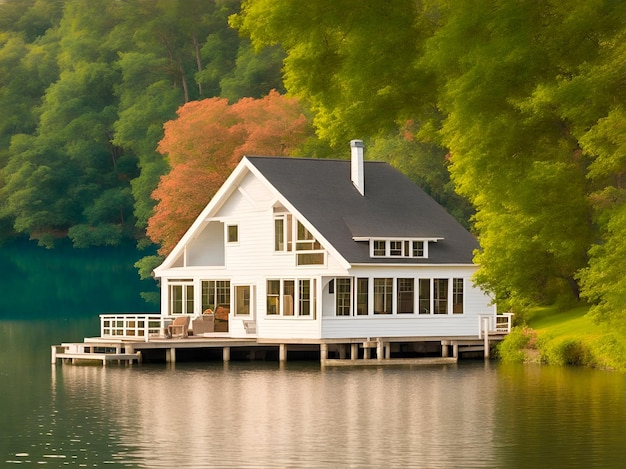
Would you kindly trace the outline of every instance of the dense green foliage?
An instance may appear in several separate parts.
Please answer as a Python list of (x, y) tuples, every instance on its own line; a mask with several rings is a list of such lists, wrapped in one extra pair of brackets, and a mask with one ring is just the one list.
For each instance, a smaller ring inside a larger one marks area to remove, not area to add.
[(288, 0), (248, 0), (230, 22), (250, 37), (256, 47), (280, 43), (286, 51), (284, 80), (288, 91), (310, 101), (320, 136), (335, 144), (355, 135), (381, 136), (411, 121), (417, 141), (447, 148), (450, 174), (459, 194), (468, 198), (476, 211), (472, 223), (482, 246), (475, 259), (482, 265), (476, 281), (493, 292), (500, 303), (515, 306), (551, 302), (568, 296), (575, 299), (581, 294), (592, 302), (594, 315), (623, 325), (626, 314), (626, 243), (626, 192), (622, 181), (626, 163), (625, 77), (623, 65), (626, 58), (626, 3), (608, 0), (518, 1), (479, 0), (461, 3), (450, 0), (363, 2), (321, 0), (304, 5)]
[(580, 306), (573, 308), (561, 308), (557, 306), (532, 308), (528, 313), (527, 325), (514, 327), (510, 334), (497, 347), (498, 356), (504, 361), (521, 363), (526, 362), (543, 363), (553, 365), (580, 365), (611, 370), (626, 371), (626, 338), (618, 330), (605, 324), (595, 324), (588, 312), (588, 306)]
[(151, 195), (161, 176), (169, 170), (166, 158), (157, 152), (157, 145), (163, 136), (163, 123), (175, 117), (177, 108), (188, 101), (222, 95), (234, 100), (246, 96), (261, 97), (273, 89), (282, 90), (280, 71), (282, 58), (280, 48), (271, 48), (258, 55), (251, 53), (250, 41), (241, 38), (227, 23), (228, 16), (238, 10), (239, 2), (227, 0), (145, 0), (122, 1), (100, 0), (9, 0), (0, 4), (0, 198), (0, 239), (16, 235), (26, 235), (44, 245), (52, 246), (57, 238), (69, 237), (77, 247), (116, 244), (125, 239), (142, 239), (154, 205)]
[(321, 156), (344, 154), (349, 139), (364, 138), (368, 157), (387, 160), (416, 180), (475, 232), (482, 246), (475, 256), (481, 267), (476, 279), (506, 308), (582, 298), (591, 303), (591, 315), (626, 331), (626, 191), (623, 180), (626, 164), (626, 3), (612, 0), (511, 1), (481, 0), (460, 3), (452, 0), (393, 1), (317, 0), (309, 3), (284, 0), (75, 0), (6, 0), (0, 4), (0, 215), (0, 238), (24, 234), (50, 247), (58, 237), (69, 237), (76, 246), (115, 244), (126, 238), (145, 240), (145, 228), (154, 211), (153, 190), (170, 168), (168, 158), (156, 151), (165, 125), (185, 103), (219, 96), (233, 103), (243, 97), (262, 98), (273, 88), (299, 98), (312, 117), (319, 140), (309, 140), (297, 153)]

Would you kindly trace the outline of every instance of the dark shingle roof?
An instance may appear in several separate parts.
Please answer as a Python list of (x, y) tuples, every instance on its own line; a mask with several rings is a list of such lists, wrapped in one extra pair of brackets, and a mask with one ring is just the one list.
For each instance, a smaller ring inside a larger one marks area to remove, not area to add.
[[(474, 237), (435, 201), (403, 174), (386, 163), (364, 161), (364, 196), (353, 186), (350, 176), (350, 160), (340, 160), (274, 157), (247, 157), (251, 164), (255, 166), (272, 185), (351, 263), (468, 264), (472, 263), (472, 251), (479, 247)], [(429, 244), (429, 259), (369, 258), (369, 243), (353, 241), (354, 237), (398, 238), (444, 238), (435, 243)]]

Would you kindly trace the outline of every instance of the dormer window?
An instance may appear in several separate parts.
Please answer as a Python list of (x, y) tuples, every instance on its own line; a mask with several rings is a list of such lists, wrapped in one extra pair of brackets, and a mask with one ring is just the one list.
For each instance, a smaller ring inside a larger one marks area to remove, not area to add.
[[(370, 239), (370, 253), (371, 257), (400, 258), (428, 258), (428, 240), (385, 239)], [(437, 241), (434, 239), (430, 241)]]

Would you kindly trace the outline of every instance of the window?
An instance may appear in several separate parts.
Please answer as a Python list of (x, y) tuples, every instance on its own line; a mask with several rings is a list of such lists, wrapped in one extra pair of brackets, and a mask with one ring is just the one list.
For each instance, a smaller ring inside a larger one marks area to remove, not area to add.
[(407, 240), (399, 240), (395, 239), (387, 240), (376, 239), (374, 240), (370, 240), (371, 257), (402, 257), (423, 258), (427, 257), (427, 241)]
[(424, 242), (422, 241), (413, 241), (412, 244), (412, 249), (411, 256), (414, 257), (425, 257)]
[(415, 283), (413, 278), (397, 278), (397, 310), (398, 314), (410, 313), (414, 313), (414, 283)]
[(297, 224), (297, 232), (296, 251), (312, 251), (321, 249), (321, 245), (317, 242), (313, 236), (306, 228), (303, 224), (298, 221)]
[(298, 310), (300, 316), (311, 316), (311, 281), (308, 279), (298, 280)]
[(464, 303), (463, 299), (464, 291), (464, 280), (461, 278), (453, 278), (453, 294), (452, 292), (453, 299), (453, 314), (463, 314), (464, 310), (463, 303)]
[(357, 315), (368, 315), (369, 307), (368, 302), (369, 278), (357, 278)]
[(374, 314), (391, 314), (393, 306), (393, 278), (374, 278)]
[(296, 265), (322, 265), (325, 261), (325, 255), (320, 244), (306, 228), (303, 224), (298, 221), (297, 224), (297, 228), (296, 251), (298, 251), (296, 258)]
[(250, 315), (250, 288), (249, 284), (244, 286), (234, 286), (235, 302), (234, 307), (236, 315)]
[(282, 280), (278, 279), (267, 280), (267, 315), (293, 317), (295, 316), (314, 317), (315, 303), (315, 281), (312, 279), (286, 279)]
[(336, 291), (335, 295), (336, 299), (336, 316), (350, 316), (351, 296), (351, 278), (336, 278)]
[(228, 225), (227, 228), (227, 242), (230, 243), (238, 243), (238, 225)]
[(175, 284), (170, 284), (170, 314), (175, 315), (190, 314), (194, 314), (194, 289), (192, 283), (181, 283)]
[(274, 220), (274, 238), (275, 236), (274, 248), (276, 252), (292, 251), (293, 244), (292, 239), (292, 216), (289, 214), (284, 214), (280, 215), (277, 215)]
[(434, 314), (448, 314), (448, 279), (434, 279), (433, 283), (434, 287)]
[(294, 314), (295, 285), (295, 280), (283, 280), (283, 316), (293, 316)]
[(228, 309), (230, 308), (230, 281), (223, 281), (209, 280), (207, 281), (202, 281), (202, 312), (210, 309), (215, 312), (219, 306)]
[(390, 256), (402, 256), (403, 241), (390, 241)]
[(267, 315), (278, 315), (280, 311), (280, 280), (267, 280)]
[(386, 241), (382, 240), (374, 240), (373, 243), (373, 256), (378, 257), (382, 257), (386, 256)]
[(274, 248), (275, 251), (285, 251), (285, 221), (282, 217), (280, 218), (275, 218), (274, 223), (274, 235), (275, 239)]
[(419, 314), (430, 314), (431, 310), (431, 296), (430, 292), (431, 288), (430, 279), (418, 279), (419, 289)]

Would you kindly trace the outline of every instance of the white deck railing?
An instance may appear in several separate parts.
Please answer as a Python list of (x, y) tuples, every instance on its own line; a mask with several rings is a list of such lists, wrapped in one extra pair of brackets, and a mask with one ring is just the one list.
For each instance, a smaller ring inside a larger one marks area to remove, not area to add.
[(478, 334), (479, 338), (482, 338), (484, 332), (495, 334), (508, 334), (511, 330), (513, 313), (502, 313), (495, 315), (479, 315)]
[(152, 314), (100, 314), (100, 321), (101, 326), (100, 331), (101, 338), (114, 338), (119, 339), (123, 338), (144, 339), (147, 343), (150, 337), (156, 338), (163, 337), (167, 325), (172, 322), (172, 318), (156, 313)]

